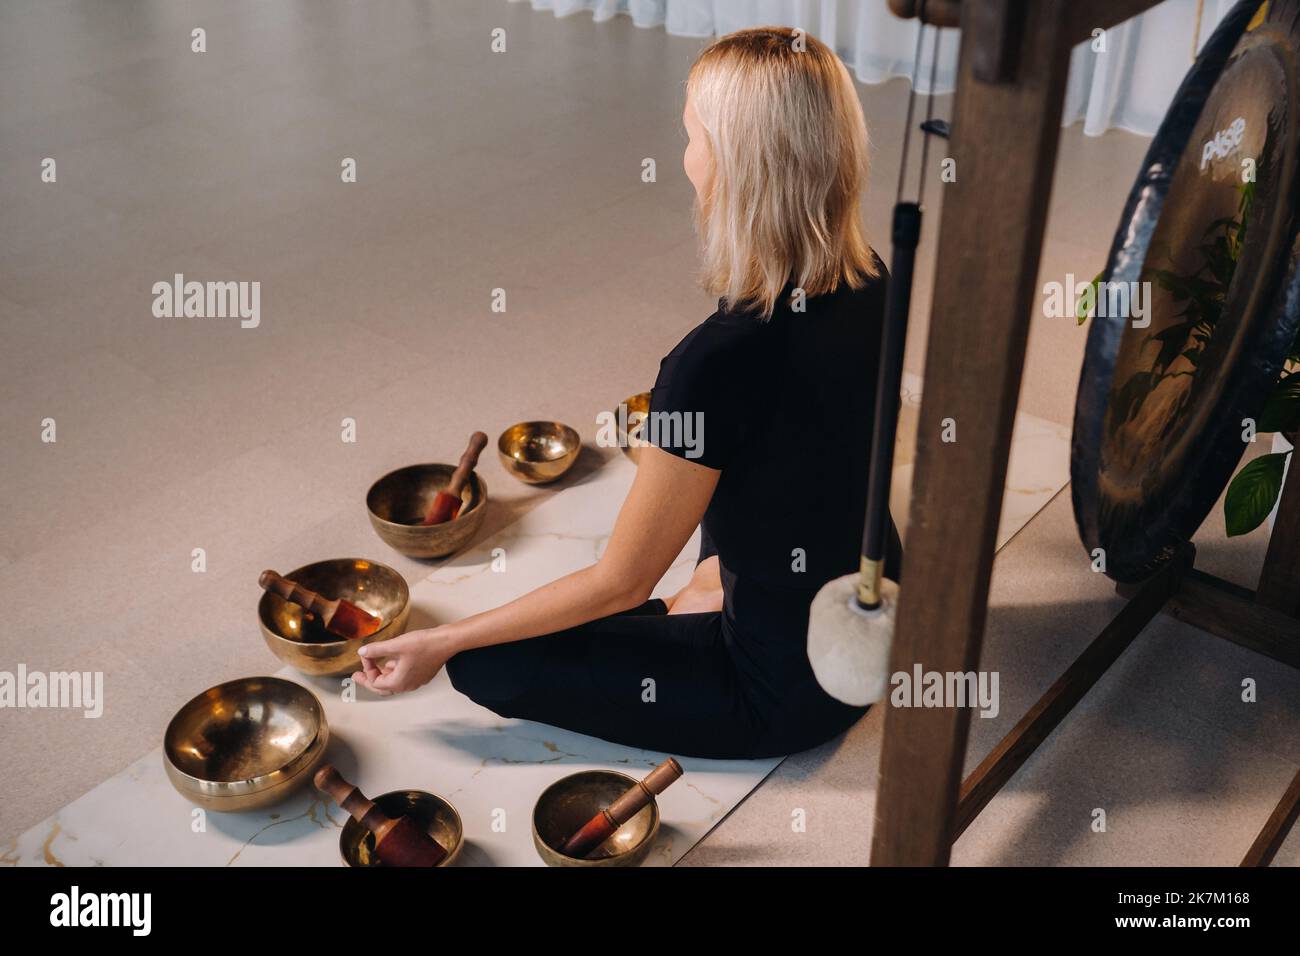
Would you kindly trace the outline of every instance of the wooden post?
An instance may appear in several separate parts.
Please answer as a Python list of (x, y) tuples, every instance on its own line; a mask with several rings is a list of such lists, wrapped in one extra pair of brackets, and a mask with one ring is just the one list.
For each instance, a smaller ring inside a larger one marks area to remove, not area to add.
[(1297, 772), (1287, 790), (1240, 864), (1243, 867), (1261, 867), (1269, 865), (1284, 842), (1300, 814), (1300, 772)]
[[(1056, 153), (1065, 78), (1072, 44), (1154, 6), (1154, 0), (1034, 0), (1014, 24), (1014, 0), (965, 0), (961, 7), (962, 42), (951, 147), (958, 179), (946, 188), (925, 373), (909, 529), (891, 670), (907, 672), (917, 663), (929, 672), (970, 672), (978, 667), (1002, 496)], [(946, 865), (953, 840), (1162, 602), (1190, 622), (1286, 662), (1293, 662), (1293, 621), (1279, 604), (1300, 594), (1300, 469), (1292, 467), (1257, 596), (1182, 566), (1161, 576), (1115, 621), (972, 776), (960, 816), (958, 798), (971, 714), (968, 708), (887, 708), (871, 861), (873, 865)], [(1299, 774), (1246, 860), (1265, 863), (1300, 812)], [(1260, 634), (1247, 635), (1222, 620), (1222, 609), (1249, 610)], [(948, 419), (956, 427), (955, 442), (941, 442)]]
[[(928, 344), (909, 529), (891, 671), (909, 671), (917, 661), (928, 671), (965, 672), (978, 667), (1004, 484), (1058, 142), (1071, 35), (1069, 0), (1043, 0), (1028, 5), (1011, 65), (1012, 82), (982, 84), (973, 75), (976, 48), (1003, 43), (1006, 25), (970, 15), (970, 3), (963, 7), (960, 62), (950, 154), (956, 161), (956, 182), (945, 185), (937, 271)], [(950, 854), (953, 820), (966, 750), (969, 709), (889, 708), (886, 712), (871, 863), (875, 865), (946, 865)], [(955, 442), (941, 441), (948, 419), (955, 425)]]

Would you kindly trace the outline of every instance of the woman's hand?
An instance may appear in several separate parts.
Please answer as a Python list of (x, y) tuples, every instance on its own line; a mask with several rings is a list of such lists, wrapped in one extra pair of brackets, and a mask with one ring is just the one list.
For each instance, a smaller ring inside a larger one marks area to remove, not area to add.
[(460, 648), (453, 642), (446, 625), (407, 633), (378, 643), (366, 645), (359, 649), (363, 670), (354, 674), (353, 679), (359, 684), (384, 696), (415, 690), (432, 680), (447, 662)]

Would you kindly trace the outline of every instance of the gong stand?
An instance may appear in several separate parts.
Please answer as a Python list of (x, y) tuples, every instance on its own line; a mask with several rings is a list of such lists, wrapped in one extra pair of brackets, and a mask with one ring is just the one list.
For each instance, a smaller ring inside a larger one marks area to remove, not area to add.
[[(889, 0), (894, 12), (940, 26), (961, 26), (961, 46), (950, 147), (958, 173), (945, 195), (929, 334), (908, 535), (890, 673), (909, 671), (919, 661), (930, 671), (967, 673), (978, 669), (1002, 498), (1057, 150), (1066, 79), (1072, 46), (1155, 5), (1156, 0), (969, 0), (922, 4), (917, 0)], [(875, 865), (947, 865), (953, 842), (1150, 621), (1161, 612), (1291, 666), (1300, 664), (1300, 462), (1293, 458), (1258, 588), (1254, 593), (1196, 569), (1190, 544), (1144, 583), (1119, 589), (1129, 602), (963, 782), (970, 717), (969, 708), (886, 708), (871, 862)], [(1241, 863), (1267, 866), (1300, 812), (1299, 773)], [(944, 418), (958, 419), (959, 441), (940, 443)], [(965, 413), (971, 396), (980, 396), (979, 414)], [(978, 322), (971, 321), (971, 303), (985, 303)]]

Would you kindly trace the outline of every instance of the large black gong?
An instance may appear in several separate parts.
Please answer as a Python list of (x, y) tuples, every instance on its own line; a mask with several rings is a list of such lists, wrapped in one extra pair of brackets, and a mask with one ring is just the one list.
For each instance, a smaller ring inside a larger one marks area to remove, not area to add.
[[(1125, 583), (1146, 578), (1192, 536), (1214, 506), (1244, 452), (1243, 420), (1256, 418), (1279, 375), (1300, 321), (1300, 251), (1297, 247), (1297, 109), (1297, 52), (1300, 47), (1300, 0), (1274, 0), (1261, 11), (1259, 0), (1243, 0), (1225, 17), (1181, 85), (1145, 159), (1115, 235), (1089, 331), (1074, 420), (1071, 467), (1073, 504), (1082, 541), (1091, 555), (1103, 548), (1106, 574)], [(1124, 300), (1124, 290), (1147, 290), (1142, 300)], [(1146, 307), (1137, 317), (1134, 302)]]

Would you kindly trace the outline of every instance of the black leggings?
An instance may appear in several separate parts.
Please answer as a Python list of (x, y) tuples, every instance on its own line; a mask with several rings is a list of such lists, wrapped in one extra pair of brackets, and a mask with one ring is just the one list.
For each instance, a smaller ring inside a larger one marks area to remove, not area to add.
[(504, 717), (534, 720), (639, 748), (683, 755), (732, 758), (752, 755), (755, 731), (738, 693), (727, 649), (721, 635), (721, 613), (667, 615), (665, 602), (655, 599), (638, 608), (557, 633), (458, 653), (446, 666), (455, 689)]
[[(720, 612), (668, 615), (665, 602), (654, 598), (639, 607), (558, 633), (461, 652), (446, 664), (453, 687), (503, 717), (533, 720), (644, 749), (686, 756), (726, 759), (784, 755), (823, 742), (854, 723), (866, 710), (848, 707), (822, 694), (809, 673), (790, 688), (775, 707), (757, 703), (745, 671), (725, 634)], [(702, 544), (699, 561), (715, 553), (706, 536)]]

